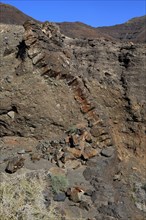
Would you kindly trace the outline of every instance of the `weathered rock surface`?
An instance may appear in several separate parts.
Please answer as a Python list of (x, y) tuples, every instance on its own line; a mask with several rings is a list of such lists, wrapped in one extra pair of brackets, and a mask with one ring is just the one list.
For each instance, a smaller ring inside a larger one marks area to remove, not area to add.
[(16, 171), (24, 166), (24, 158), (15, 157), (11, 159), (10, 159), (6, 168), (6, 172), (11, 173), (15, 173)]
[[(23, 166), (33, 170), (46, 169), (45, 178), (48, 178), (48, 170), (55, 172), (65, 172), (65, 176), (69, 182), (71, 193), (67, 195), (63, 192), (62, 194), (52, 195), (50, 181), (48, 187), (44, 189), (46, 193), (46, 203), (50, 205), (50, 197), (59, 202), (60, 207), (66, 207), (72, 214), (68, 217), (68, 211), (65, 218), (77, 218), (81, 209), (84, 219), (131, 219), (144, 220), (145, 210), (144, 204), (145, 200), (145, 160), (146, 150), (145, 146), (146, 140), (145, 134), (146, 130), (146, 104), (145, 45), (115, 42), (105, 39), (72, 39), (61, 34), (57, 25), (49, 22), (38, 24), (33, 21), (27, 21), (24, 26), (2, 25), (0, 44), (1, 48), (0, 101), (0, 148), (1, 154), (0, 171), (5, 172), (5, 168), (10, 171), (12, 177), (18, 173), (23, 172), (22, 166), (18, 166), (12, 158), (23, 156), (25, 160)], [(9, 167), (13, 161), (13, 168)], [(79, 196), (84, 193), (83, 199)]]

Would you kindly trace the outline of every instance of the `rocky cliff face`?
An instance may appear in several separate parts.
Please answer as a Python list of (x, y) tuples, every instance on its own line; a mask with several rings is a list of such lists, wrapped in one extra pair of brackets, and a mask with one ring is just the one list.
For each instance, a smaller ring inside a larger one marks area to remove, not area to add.
[[(70, 192), (63, 190), (55, 195), (55, 201), (61, 201), (64, 213), (66, 219), (77, 218), (77, 213), (81, 211), (82, 215), (85, 219), (139, 219), (143, 220), (146, 211), (145, 206), (145, 160), (146, 150), (145, 146), (146, 140), (145, 136), (146, 130), (146, 104), (145, 100), (146, 92), (145, 57), (145, 44), (139, 44), (115, 42), (106, 38), (98, 39), (73, 39), (61, 34), (59, 28), (56, 24), (48, 22), (40, 24), (28, 20), (23, 26), (1, 25), (1, 75), (1, 87), (0, 128), (2, 161), (1, 165), (2, 177), (5, 170), (15, 177), (18, 168), (20, 177), (23, 165), (27, 169), (26, 173), (33, 169), (40, 173), (40, 168), (49, 169), (53, 166), (67, 171), (67, 177), (70, 183)], [(84, 191), (83, 199), (78, 195)], [(12, 160), (12, 155), (19, 156)], [(6, 168), (7, 159), (9, 162)]]

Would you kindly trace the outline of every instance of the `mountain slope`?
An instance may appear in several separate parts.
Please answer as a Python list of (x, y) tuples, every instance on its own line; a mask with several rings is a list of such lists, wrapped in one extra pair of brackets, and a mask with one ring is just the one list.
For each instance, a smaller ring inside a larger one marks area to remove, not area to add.
[(102, 37), (113, 40), (113, 37), (109, 36), (108, 33), (102, 33), (101, 31), (94, 28), (90, 26), (80, 22), (61, 22), (63, 23), (58, 23), (59, 26), (62, 33), (67, 36), (74, 38), (98, 38)]
[(10, 5), (2, 3), (0, 3), (0, 23), (7, 24), (23, 25), (26, 20), (30, 19), (34, 20), (36, 20), (31, 17), (25, 14), (16, 8)]
[[(62, 33), (67, 36), (74, 38), (98, 38), (102, 37), (111, 40), (115, 40), (113, 39), (126, 41), (141, 42), (145, 43), (146, 41), (146, 16), (144, 16), (140, 17), (134, 18), (125, 23), (118, 25), (106, 27), (99, 27), (95, 28), (80, 22), (67, 22), (57, 23), (60, 27), (61, 33)], [(11, 24), (22, 25), (26, 20), (30, 19), (34, 20), (34, 19), (27, 15), (21, 12), (21, 11), (10, 5), (0, 3), (0, 10), (1, 14), (0, 19), (0, 23), (7, 24)]]
[(100, 27), (94, 28), (90, 26), (84, 24), (80, 22), (64, 22), (59, 24), (61, 30), (63, 34), (68, 35), (66, 36), (77, 38), (77, 37), (86, 38), (94, 38), (103, 37), (109, 39), (113, 39), (125, 41), (141, 42), (145, 43), (146, 41), (146, 16), (144, 16), (140, 17), (134, 18), (125, 23), (119, 25)]
[(107, 27), (100, 27), (96, 29), (102, 33), (107, 34), (114, 38), (124, 40), (129, 40), (137, 42), (146, 42), (146, 16), (144, 16), (140, 17), (134, 18), (125, 23), (118, 25)]

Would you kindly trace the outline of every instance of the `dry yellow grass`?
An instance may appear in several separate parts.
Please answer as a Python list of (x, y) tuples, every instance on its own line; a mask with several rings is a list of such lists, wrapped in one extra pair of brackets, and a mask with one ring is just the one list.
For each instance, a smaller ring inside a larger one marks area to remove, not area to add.
[(43, 179), (36, 177), (38, 178), (33, 178), (29, 179), (24, 176), (20, 176), (22, 177), (8, 178), (7, 181), (3, 181), (0, 185), (0, 219), (3, 220), (35, 220), (53, 220), (58, 219), (56, 220), (61, 220), (61, 215), (56, 211), (56, 207), (52, 205), (47, 209), (44, 202), (43, 190), (44, 190), (46, 185), (44, 180)]

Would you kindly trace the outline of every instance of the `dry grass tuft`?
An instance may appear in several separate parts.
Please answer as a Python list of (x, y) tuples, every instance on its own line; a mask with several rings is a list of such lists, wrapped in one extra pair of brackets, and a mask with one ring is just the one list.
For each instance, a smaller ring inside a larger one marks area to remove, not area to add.
[(20, 177), (8, 178), (7, 181), (3, 181), (0, 185), (0, 219), (5, 220), (41, 220), (56, 220), (54, 219), (60, 220), (62, 219), (61, 215), (57, 212), (56, 208), (52, 205), (47, 209), (44, 202), (43, 190), (45, 189), (46, 185), (45, 181), (40, 176), (27, 179), (25, 175)]

